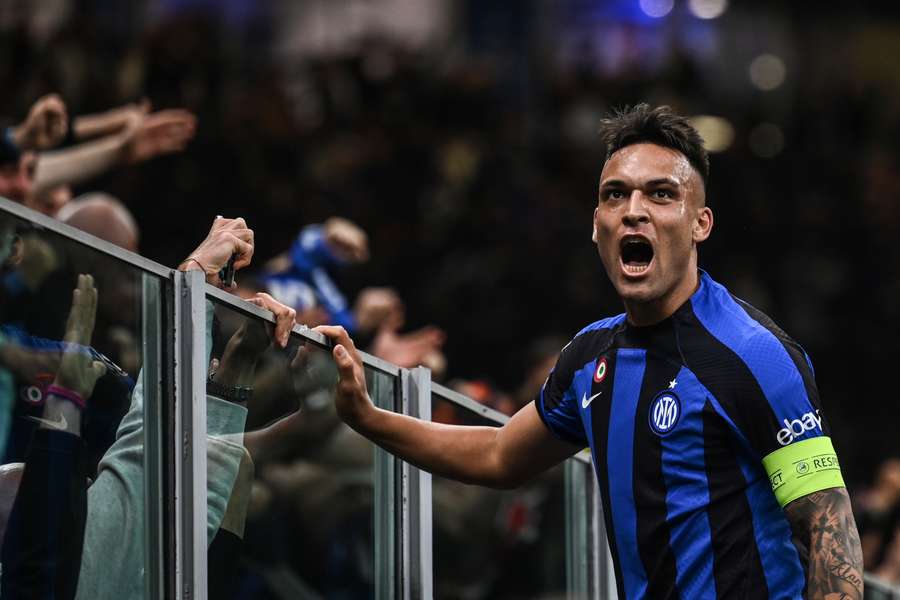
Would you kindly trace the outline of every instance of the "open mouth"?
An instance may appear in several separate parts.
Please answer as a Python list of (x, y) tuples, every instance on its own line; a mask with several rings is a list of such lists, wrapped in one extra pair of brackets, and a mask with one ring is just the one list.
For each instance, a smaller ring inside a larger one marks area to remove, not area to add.
[(654, 251), (650, 241), (641, 236), (625, 236), (620, 243), (620, 253), (622, 265), (626, 274), (633, 275), (640, 275), (648, 270), (653, 259)]

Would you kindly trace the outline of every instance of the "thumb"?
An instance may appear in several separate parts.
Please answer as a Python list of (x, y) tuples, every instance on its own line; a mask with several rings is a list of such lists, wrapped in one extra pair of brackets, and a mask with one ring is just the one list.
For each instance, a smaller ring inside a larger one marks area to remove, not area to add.
[(102, 362), (98, 361), (92, 361), (91, 369), (92, 373), (95, 377), (95, 380), (103, 376), (107, 371), (106, 367)]

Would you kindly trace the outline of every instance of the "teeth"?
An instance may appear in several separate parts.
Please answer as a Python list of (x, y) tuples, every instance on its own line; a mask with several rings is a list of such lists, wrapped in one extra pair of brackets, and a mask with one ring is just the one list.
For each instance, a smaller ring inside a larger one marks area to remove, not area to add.
[(623, 264), (623, 265), (627, 273), (637, 274), (641, 273), (645, 271), (649, 268), (649, 263), (645, 264), (637, 265)]

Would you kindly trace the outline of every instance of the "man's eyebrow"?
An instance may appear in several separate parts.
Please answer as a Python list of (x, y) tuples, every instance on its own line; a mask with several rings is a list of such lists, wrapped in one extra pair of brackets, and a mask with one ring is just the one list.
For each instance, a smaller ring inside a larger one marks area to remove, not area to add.
[(662, 178), (659, 178), (648, 181), (646, 185), (650, 186), (661, 185), (666, 185), (679, 186), (680, 182), (672, 178), (666, 177)]
[(624, 187), (626, 183), (622, 180), (616, 179), (612, 179), (600, 183), (600, 188), (609, 187)]
[[(649, 180), (643, 185), (647, 186), (668, 185), (679, 187), (680, 182), (673, 178), (669, 177), (662, 177)], [(625, 187), (626, 185), (625, 181), (618, 179), (611, 179), (600, 183), (600, 188), (615, 187)]]

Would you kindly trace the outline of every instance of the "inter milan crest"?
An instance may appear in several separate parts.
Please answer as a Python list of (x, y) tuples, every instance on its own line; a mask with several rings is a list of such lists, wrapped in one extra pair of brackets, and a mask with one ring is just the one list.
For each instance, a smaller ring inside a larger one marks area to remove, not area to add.
[(670, 388), (656, 395), (650, 405), (648, 417), (650, 426), (653, 431), (660, 436), (664, 436), (671, 432), (678, 422), (681, 415), (681, 405), (678, 396)]

